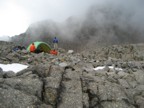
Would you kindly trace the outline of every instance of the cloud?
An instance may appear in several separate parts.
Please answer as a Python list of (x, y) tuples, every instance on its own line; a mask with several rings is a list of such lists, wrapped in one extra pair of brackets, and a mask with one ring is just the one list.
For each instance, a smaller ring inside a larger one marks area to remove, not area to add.
[(61, 22), (68, 18), (67, 17), (71, 16), (80, 15), (83, 11), (84, 13), (85, 9), (95, 0), (89, 0), (89, 2), (88, 2), (81, 0), (59, 0), (12, 0), (14, 1), (8, 0), (0, 0), (0, 22), (1, 23), (0, 26), (1, 31), (0, 32), (0, 36), (3, 35), (8, 35), (12, 36), (13, 35), (17, 35), (23, 32), (27, 29), (30, 24), (38, 21), (50, 19), (51, 20)]
[(11, 36), (18, 34), (19, 34), (26, 31), (26, 30), (29, 25), (29, 19), (27, 13), (22, 7), (18, 6), (15, 2), (9, 1), (10, 2), (6, 1), (1, 3), (3, 4), (0, 8), (0, 36), (8, 35)]
[[(71, 16), (73, 17), (77, 17), (81, 20), (84, 20), (90, 18), (87, 13), (89, 13), (91, 6), (91, 11), (98, 11), (97, 12), (97, 13), (92, 12), (95, 16), (95, 20), (97, 20), (97, 24), (99, 24), (99, 26), (105, 26), (106, 23), (118, 23), (120, 27), (121, 26), (123, 27), (127, 24), (133, 25), (133, 27), (141, 29), (141, 31), (143, 31), (144, 21), (143, 23), (144, 15), (143, 16), (144, 6), (143, 8), (144, 3), (143, 0), (126, 0), (128, 1), (122, 0), (12, 0), (14, 1), (8, 0), (0, 0), (0, 13), (4, 13), (2, 14), (1, 15), (0, 28), (1, 30), (0, 35), (16, 35), (21, 33), (25, 31), (31, 23), (44, 20), (52, 20), (58, 22), (64, 22), (67, 18)], [(120, 13), (119, 18), (110, 17), (116, 15), (119, 10)], [(106, 11), (104, 12), (108, 12), (107, 14), (101, 13), (103, 12), (99, 9)], [(113, 18), (112, 20), (108, 19), (106, 17)], [(10, 9), (9, 5), (13, 5)], [(94, 6), (94, 10), (93, 9)]]
[(34, 22), (40, 20), (46, 19), (50, 19), (56, 21), (62, 21), (66, 19), (67, 17), (72, 16), (78, 15), (84, 12), (95, 0), (84, 1), (82, 0), (17, 0), (17, 3), (31, 13), (31, 17)]
[(8, 36), (1, 36), (0, 39), (0, 41), (10, 41), (10, 37)]

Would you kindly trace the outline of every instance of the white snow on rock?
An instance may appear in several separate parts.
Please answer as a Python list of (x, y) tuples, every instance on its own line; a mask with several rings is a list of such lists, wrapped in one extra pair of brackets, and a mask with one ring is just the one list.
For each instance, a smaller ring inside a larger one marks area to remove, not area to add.
[[(96, 70), (101, 70), (105, 68), (105, 66), (100, 66), (92, 69)], [(114, 69), (120, 71), (124, 70), (121, 68), (114, 68), (114, 66), (107, 66), (111, 69)]]
[(7, 72), (8, 71), (12, 71), (16, 73), (23, 70), (27, 68), (29, 66), (26, 65), (15, 63), (11, 64), (0, 64), (0, 69), (1, 67), (3, 71)]
[(72, 50), (68, 50), (68, 54), (71, 54), (75, 52)]
[(64, 67), (68, 66), (68, 64), (64, 62), (62, 63), (60, 63), (59, 66)]
[[(122, 71), (124, 69), (120, 68), (115, 68), (115, 70)], [(109, 66), (110, 69), (114, 69), (114, 66)]]

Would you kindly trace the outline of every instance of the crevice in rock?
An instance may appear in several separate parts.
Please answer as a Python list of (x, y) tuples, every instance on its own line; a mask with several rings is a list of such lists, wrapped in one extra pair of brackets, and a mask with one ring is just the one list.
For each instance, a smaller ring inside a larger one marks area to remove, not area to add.
[(61, 94), (64, 90), (63, 83), (62, 83), (64, 79), (64, 75), (66, 72), (66, 67), (62, 73), (62, 74), (61, 78), (62, 76), (59, 87), (57, 90), (57, 96), (55, 108), (57, 108), (61, 102), (62, 101), (61, 96)]
[(44, 98), (45, 88), (45, 81), (42, 77), (41, 82), (42, 80), (42, 86), (41, 97), (41, 101), (44, 102)]
[[(101, 105), (100, 104), (100, 102), (98, 98), (95, 94), (95, 96), (90, 93), (90, 89), (87, 90), (87, 91), (89, 99), (89, 108), (93, 108), (93, 107)], [(93, 102), (91, 101), (95, 98), (97, 98), (98, 99), (98, 103), (97, 101), (96, 105), (93, 106), (91, 103)], [(103, 107), (98, 107), (101, 108)]]
[[(82, 99), (83, 101), (83, 81), (81, 77), (80, 79), (82, 91)], [(82, 101), (83, 106), (83, 108), (85, 108), (85, 106), (83, 102)], [(83, 76), (83, 71), (82, 74)]]
[(132, 105), (136, 108), (140, 108), (139, 105), (136, 104)]
[(50, 65), (48, 72), (46, 74), (47, 77), (49, 77), (51, 73), (52, 65)]
[(134, 104), (131, 104), (136, 108), (140, 108), (139, 105), (136, 104), (136, 101), (134, 101)]
[(66, 66), (64, 70), (71, 69), (73, 71), (75, 71), (75, 69), (71, 66)]
[[(98, 95), (99, 93), (99, 87), (97, 85), (97, 92), (98, 90), (97, 95), (95, 95), (91, 94), (90, 90), (88, 88), (87, 92), (89, 97), (89, 106), (90, 104), (89, 108), (98, 107), (99, 108), (103, 108), (102, 104), (101, 106), (101, 101)], [(97, 98), (98, 101), (97, 101), (96, 105), (92, 106), (91, 107), (91, 103), (94, 98)]]

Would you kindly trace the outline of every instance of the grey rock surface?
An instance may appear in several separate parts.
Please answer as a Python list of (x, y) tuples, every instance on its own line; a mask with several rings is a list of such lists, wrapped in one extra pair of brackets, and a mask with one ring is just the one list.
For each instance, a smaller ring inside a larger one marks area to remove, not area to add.
[[(60, 53), (56, 56), (51, 55), (47, 53), (41, 53), (37, 54), (33, 53), (30, 53), (25, 50), (20, 50), (16, 52), (11, 51), (11, 48), (15, 45), (11, 43), (0, 43), (0, 48), (2, 49), (0, 52), (0, 62), (4, 64), (15, 63), (15, 62), (28, 65), (28, 68), (17, 73), (11, 72), (4, 72), (0, 67), (0, 108), (143, 108), (144, 104), (144, 63), (142, 47), (138, 45), (117, 45), (105, 47), (99, 47), (92, 51), (84, 51), (80, 53), (72, 52), (74, 53), (69, 54), (62, 49), (58, 49)], [(99, 66), (106, 66), (107, 68), (100, 70), (93, 70)], [(115, 68), (120, 68), (123, 70), (116, 70), (108, 68), (108, 66), (115, 66)]]

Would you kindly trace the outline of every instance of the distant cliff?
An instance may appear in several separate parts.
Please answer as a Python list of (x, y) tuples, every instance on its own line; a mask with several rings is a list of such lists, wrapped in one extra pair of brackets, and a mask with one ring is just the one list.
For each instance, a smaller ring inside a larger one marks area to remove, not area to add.
[(56, 36), (57, 37), (59, 38), (60, 42), (59, 44), (61, 48), (69, 49), (71, 48), (77, 50), (81, 49), (86, 46), (89, 47), (100, 44), (113, 44), (130, 43), (134, 43), (143, 42), (144, 40), (143, 36), (144, 32), (142, 31), (144, 31), (142, 27), (141, 28), (137, 25), (132, 22), (131, 21), (132, 14), (125, 13), (119, 10), (114, 10), (110, 8), (106, 7), (107, 8), (99, 8), (99, 9), (94, 6), (92, 7), (91, 7), (83, 18), (80, 18), (70, 17), (65, 21), (61, 23), (50, 21), (52, 20), (47, 20), (34, 23), (29, 26), (25, 33), (19, 35), (12, 38), (12, 41), (25, 45), (27, 45), (34, 41), (44, 41), (50, 43), (48, 44), (52, 44), (52, 38)]

